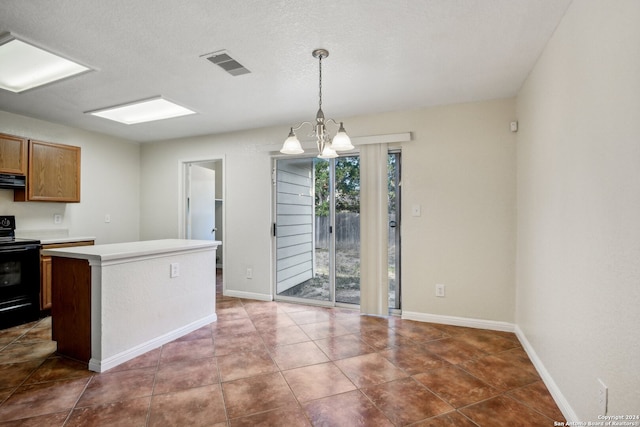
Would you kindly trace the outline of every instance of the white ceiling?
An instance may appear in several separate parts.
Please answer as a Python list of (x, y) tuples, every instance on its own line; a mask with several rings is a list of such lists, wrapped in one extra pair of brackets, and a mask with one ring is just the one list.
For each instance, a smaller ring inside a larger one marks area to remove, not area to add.
[[(93, 72), (19, 94), (0, 90), (0, 110), (143, 142), (275, 125), (283, 125), (283, 139), (290, 124), (315, 118), (318, 99), (318, 64), (310, 52), (319, 46), (329, 50), (330, 55), (323, 63), (323, 108), (327, 117), (339, 118), (365, 114), (515, 96), (572, 0), (187, 0), (2, 0), (0, 7), (0, 34), (5, 31), (93, 68)], [(88, 111), (160, 95), (194, 110), (199, 114), (145, 124), (125, 125), (83, 114)], [(253, 73), (233, 77), (200, 56), (225, 48), (232, 56)]]

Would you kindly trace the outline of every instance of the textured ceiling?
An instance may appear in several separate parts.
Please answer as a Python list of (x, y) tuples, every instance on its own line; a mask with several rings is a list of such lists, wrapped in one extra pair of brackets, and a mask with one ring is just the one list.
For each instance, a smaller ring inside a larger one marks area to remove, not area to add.
[[(318, 66), (310, 51), (321, 46), (331, 53), (323, 63), (323, 108), (328, 117), (338, 118), (387, 111), (508, 97), (515, 95), (559, 22), (571, 0), (233, 0), (1, 0), (0, 5), (0, 34), (5, 31), (94, 68), (93, 72), (19, 94), (0, 90), (0, 110), (143, 142), (275, 125), (287, 126), (293, 122), (313, 119), (317, 108)], [(86, 115), (87, 111), (159, 95), (195, 110), (199, 114), (145, 124), (125, 125)], [(200, 56), (225, 49), (252, 73), (233, 77)]]

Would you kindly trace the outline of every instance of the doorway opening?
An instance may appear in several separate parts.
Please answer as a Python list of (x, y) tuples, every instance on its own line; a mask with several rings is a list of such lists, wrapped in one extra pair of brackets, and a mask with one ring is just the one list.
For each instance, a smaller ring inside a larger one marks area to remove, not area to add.
[(224, 213), (224, 159), (209, 159), (203, 160), (185, 161), (181, 163), (183, 184), (181, 193), (180, 228), (180, 237), (185, 239), (208, 240), (213, 240), (221, 242), (217, 248), (215, 265), (217, 280), (217, 293), (222, 294), (225, 288), (225, 284), (223, 272), (224, 268), (224, 226), (225, 222)]

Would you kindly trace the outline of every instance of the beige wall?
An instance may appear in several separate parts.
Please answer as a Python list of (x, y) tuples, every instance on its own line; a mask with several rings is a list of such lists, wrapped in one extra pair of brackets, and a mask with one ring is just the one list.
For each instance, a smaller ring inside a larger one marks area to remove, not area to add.
[[(516, 151), (515, 134), (509, 131), (509, 124), (514, 118), (515, 100), (499, 100), (490, 102), (456, 105), (430, 109), (397, 115), (398, 127), (413, 131), (416, 140), (403, 146), (402, 169), (402, 240), (402, 256), (403, 312), (412, 312), (510, 322), (514, 322), (515, 240), (515, 161)], [(435, 298), (435, 284), (445, 284), (446, 298)], [(412, 206), (421, 205), (422, 216), (412, 217)]]
[[(227, 288), (239, 295), (255, 298), (266, 298), (270, 295), (271, 267), (270, 257), (271, 243), (271, 164), (268, 152), (260, 152), (255, 145), (266, 145), (280, 138), (280, 129), (265, 129), (257, 131), (250, 131), (150, 143), (142, 145), (141, 169), (142, 176), (141, 189), (141, 236), (142, 240), (180, 237), (183, 221), (181, 217), (182, 203), (181, 172), (180, 165), (184, 162), (223, 158), (225, 216), (223, 254), (225, 261), (224, 277)], [(248, 267), (253, 268), (253, 279), (245, 279), (245, 272)]]
[[(405, 311), (510, 322), (514, 321), (515, 238), (515, 135), (509, 131), (509, 123), (514, 117), (515, 99), (485, 102), (345, 119), (351, 136), (413, 132), (413, 141), (403, 144), (403, 202), (402, 245), (403, 302)], [(271, 244), (271, 182), (272, 154), (264, 147), (280, 144), (286, 136), (287, 126), (146, 144), (142, 146), (142, 190), (141, 235), (143, 239), (179, 236), (180, 162), (224, 157), (226, 226), (225, 231), (225, 278), (227, 289), (236, 295), (270, 298), (272, 275)], [(435, 298), (435, 283), (447, 285), (447, 298)], [(422, 217), (411, 217), (411, 206), (421, 204)], [(246, 267), (253, 268), (253, 279), (245, 279)]]
[(597, 421), (597, 377), (609, 387), (609, 415), (640, 414), (640, 221), (640, 24), (640, 2), (633, 0), (602, 1), (598, 0), (580, 0), (573, 2), (518, 96), (517, 108), (520, 125), (518, 136), (518, 197), (517, 322), (577, 417), (584, 421)]
[[(13, 202), (13, 190), (0, 189), (0, 215), (16, 215), (17, 229), (30, 230), (67, 230), (70, 236), (95, 236), (98, 243), (107, 243), (139, 240), (139, 226), (140, 150), (138, 144), (112, 137), (0, 111), (0, 132), (29, 138), (81, 147), (81, 203)], [(64, 217), (61, 225), (53, 224), (53, 214), (60, 214)], [(104, 223), (105, 214), (111, 214), (111, 223)]]

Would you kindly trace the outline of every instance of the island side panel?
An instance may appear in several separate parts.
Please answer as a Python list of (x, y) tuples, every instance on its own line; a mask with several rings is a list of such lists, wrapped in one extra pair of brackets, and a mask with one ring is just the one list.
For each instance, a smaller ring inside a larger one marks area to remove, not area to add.
[(91, 357), (91, 269), (87, 260), (57, 257), (52, 257), (52, 306), (51, 310), (52, 322), (52, 339), (57, 342), (57, 349), (59, 354), (88, 363)]
[[(215, 289), (216, 283), (215, 246), (195, 251), (167, 253), (143, 259), (102, 262), (101, 269), (101, 294), (100, 299), (101, 311), (101, 351), (99, 357), (95, 350), (92, 355), (96, 362), (110, 366), (129, 357), (131, 351), (142, 345), (149, 350), (153, 343), (162, 344), (164, 337), (174, 334), (179, 330), (207, 319), (215, 318)], [(171, 277), (171, 263), (179, 265), (179, 274), (175, 277)]]

